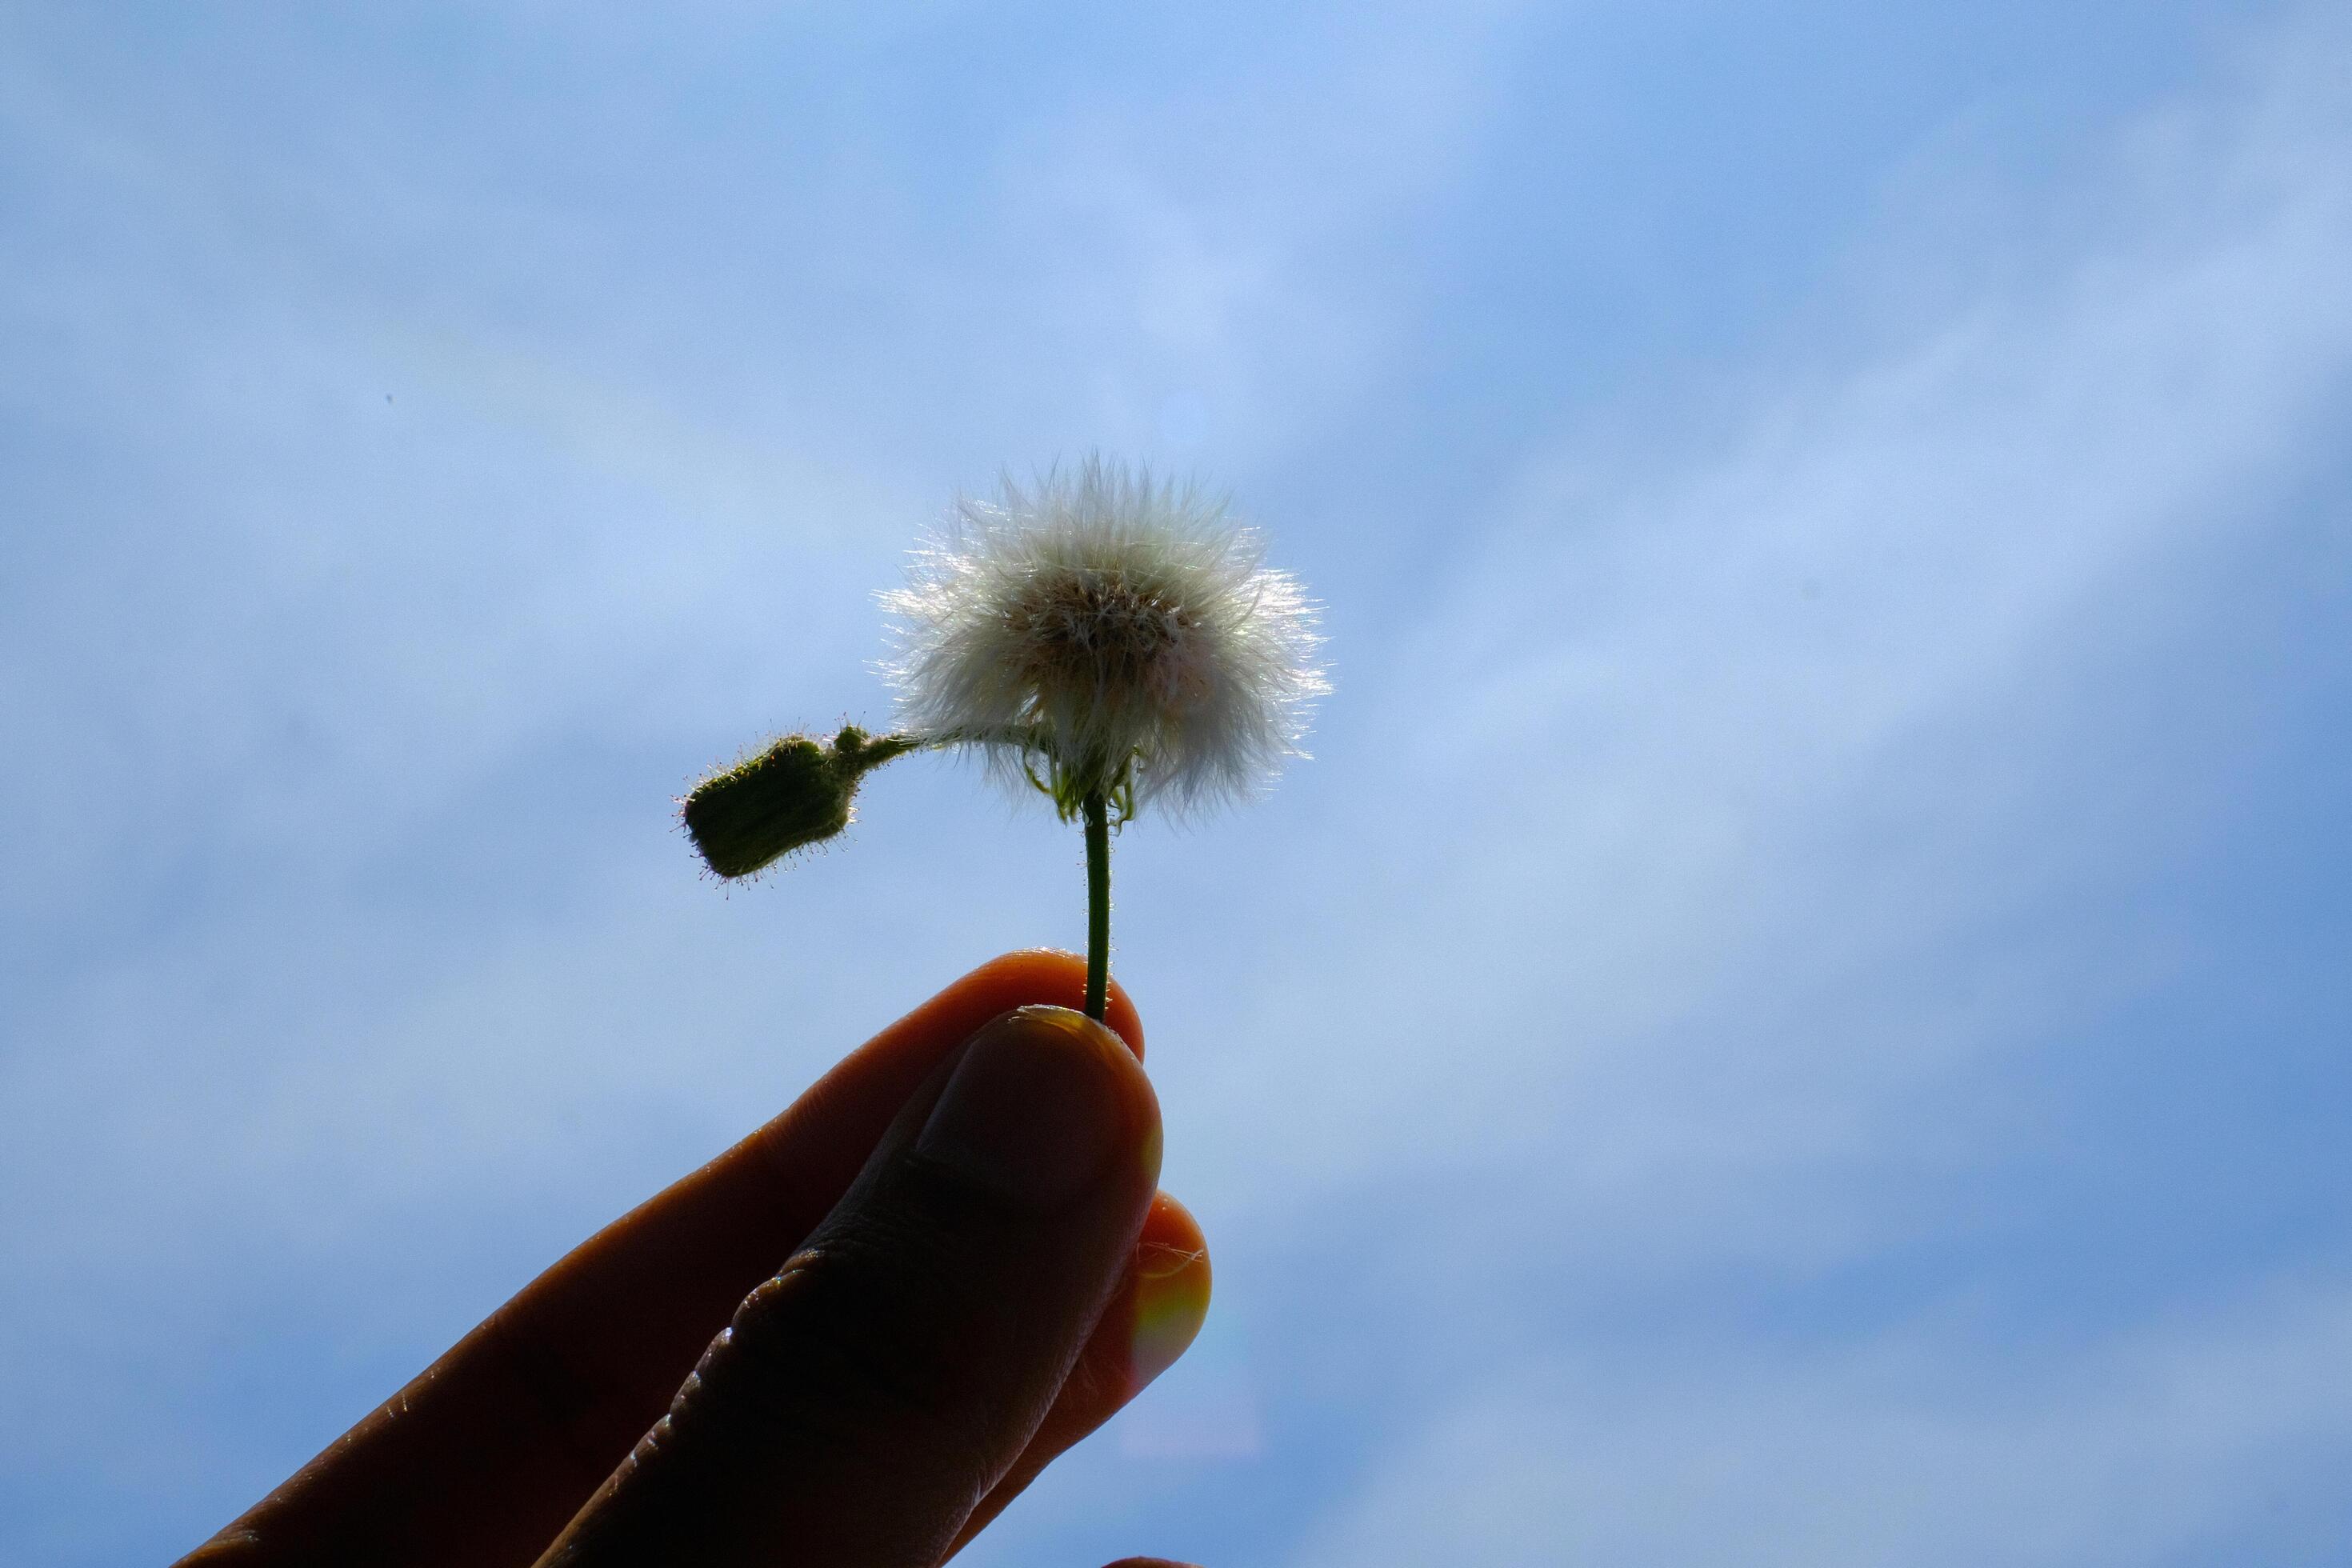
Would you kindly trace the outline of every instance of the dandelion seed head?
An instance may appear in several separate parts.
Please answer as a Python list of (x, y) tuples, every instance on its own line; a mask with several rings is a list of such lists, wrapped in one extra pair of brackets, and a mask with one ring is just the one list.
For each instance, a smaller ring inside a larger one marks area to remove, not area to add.
[(901, 721), (920, 737), (980, 748), (1003, 778), (1041, 784), (1066, 813), (1089, 791), (1187, 810), (1247, 795), (1265, 786), (1299, 749), (1313, 700), (1329, 689), (1319, 665), (1316, 609), (1292, 576), (1265, 565), (1259, 536), (1232, 521), (1222, 500), (1095, 457), (1024, 486), (1007, 475), (993, 499), (960, 500), (941, 531), (917, 552), (906, 586), (881, 596), (896, 623), (898, 656), (885, 668), (898, 692)]

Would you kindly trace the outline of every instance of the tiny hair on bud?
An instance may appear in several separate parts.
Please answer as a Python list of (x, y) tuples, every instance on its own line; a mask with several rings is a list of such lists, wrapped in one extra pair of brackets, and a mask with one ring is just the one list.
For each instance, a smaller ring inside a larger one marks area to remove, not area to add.
[(682, 801), (682, 818), (688, 834), (711, 872), (729, 879), (753, 876), (791, 852), (829, 839), (849, 826), (856, 790), (866, 772), (914, 748), (916, 742), (902, 736), (872, 737), (856, 726), (845, 726), (829, 744), (804, 734), (787, 735), (761, 752), (703, 780)]

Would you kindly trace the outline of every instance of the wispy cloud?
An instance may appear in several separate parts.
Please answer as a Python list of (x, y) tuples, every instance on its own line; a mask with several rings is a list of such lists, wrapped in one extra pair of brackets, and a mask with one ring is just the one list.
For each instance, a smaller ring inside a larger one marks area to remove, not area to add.
[[(1391, 1384), (1391, 1399), (1349, 1394), (1369, 1464), (1360, 1494), (1312, 1534), (1300, 1561), (2164, 1562), (2213, 1539), (2284, 1541), (2326, 1513), (2324, 1471), (2288, 1457), (2342, 1452), (2339, 1391), (2288, 1392), (2296, 1372), (2340, 1356), (2341, 1292), (2248, 1284), (2242, 1305), (2161, 1318), (2221, 1288), (2184, 1253), (2126, 1289), (2050, 1276), (2029, 1243), (2003, 1260), (1979, 1216), (2084, 1201), (2048, 1168), (2048, 1120), (2081, 1078), (2162, 1076), (2199, 1050), (2152, 1032), (2111, 1053), (2107, 1020), (2180, 984), (2183, 943), (2211, 944), (2226, 913), (2192, 913), (2188, 934), (2134, 924), (2130, 890), (2186, 871), (2201, 839), (2254, 804), (2219, 660), (2273, 596), (2282, 550), (2335, 471), (2334, 439), (2352, 377), (2352, 127), (2341, 29), (2315, 21), (2249, 48), (2231, 75), (2125, 128), (2086, 178), (2004, 226), (2033, 247), (1969, 268), (2000, 282), (1877, 333), (1867, 352), (1741, 368), (1747, 416), (1616, 450), (1538, 453), (1487, 549), (1465, 553), (1418, 636), (1365, 649), (1324, 764), (1357, 781), (1265, 834), (1312, 846), (1318, 872), (1234, 931), (1161, 923), (1149, 938), (1171, 973), (1242, 968), (1256, 981), (1237, 1025), (1218, 1001), (1178, 1026), (1207, 1062), (1171, 1069), (1171, 1118), (1192, 1143), (1253, 1156), (1176, 1165), (1265, 1293), (1283, 1249), (1313, 1234), (1322, 1289), (1284, 1298), (1280, 1344), (1328, 1336), (1306, 1379)], [(1802, 1350), (1742, 1337), (1705, 1303), (1731, 1300), (1819, 1321)], [(2076, 1316), (2070, 1290), (2101, 1302), (2071, 1355), (2004, 1343), (2023, 1323)], [(1591, 1329), (1609, 1348), (1561, 1373), (1556, 1346)], [(2331, 1237), (2284, 1244), (2289, 1269), (2336, 1257)], [(2158, 1142), (2103, 1159), (2228, 1161)], [(1999, 1302), (1998, 1323), (1971, 1337), (1969, 1299)], [(1652, 1332), (1596, 1331), (1625, 1314), (1658, 1316)], [(1857, 1270), (1888, 1281), (1883, 1300), (1852, 1295)]]
[[(1562, 324), (1477, 316), (1423, 227), (1479, 211), (1481, 244), (1520, 245), (1526, 193), (1485, 188), (1561, 17), (1506, 6), (1136, 19), (885, 7), (843, 21), (712, 5), (691, 29), (537, 9), (450, 12), (467, 58), (517, 65), (493, 89), (407, 33), (9, 34), (5, 260), (11, 527), (0, 534), (0, 807), (21, 825), (0, 889), (0, 1187), (37, 1195), (2, 1222), (0, 1403), (37, 1414), (0, 1462), (81, 1561), (148, 1560), (301, 1455), (584, 1227), (753, 1121), (915, 990), (1003, 945), (1076, 934), (1067, 837), (934, 773), (885, 775), (855, 845), (731, 901), (694, 881), (662, 799), (758, 728), (873, 710), (871, 593), (950, 485), (1102, 440), (1239, 476), (1310, 582), (1350, 586), (1318, 758), (1263, 809), (1183, 839), (1142, 824), (1121, 843), (1121, 965), (1150, 1016), (1177, 1184), (1221, 1247), (1220, 1338), (1118, 1447), (1052, 1479), (975, 1558), (1024, 1562), (1071, 1517), (1122, 1513), (1141, 1473), (1221, 1562), (1484, 1560), (1958, 1552), (1971, 1487), (2033, 1521), (2051, 1561), (2152, 1560), (2243, 1518), (2263, 1457), (2345, 1438), (2305, 1366), (2342, 1362), (2346, 1300), (2310, 1256), (2094, 1303), (2065, 1355), (2003, 1342), (2039, 1277), (1981, 1234), (2051, 1201), (2031, 1130), (2085, 1033), (2179, 968), (2159, 942), (2080, 913), (2245, 813), (2226, 687), (2147, 688), (2215, 658), (2206, 585), (2275, 575), (2267, 553), (2326, 477), (2352, 364), (2352, 47), (2314, 12), (2034, 193), (1984, 178), (1959, 226), (1885, 212), (1808, 331), (1773, 321), (1678, 371), (1699, 417), (1630, 396), (1606, 425), (1549, 382), (1468, 388), (1537, 437), (1398, 431), (1391, 405), (1464, 311), (1483, 342)], [(246, 114), (205, 93), (282, 78), (310, 85)], [(1937, 202), (1947, 185), (1894, 170), (1888, 202)], [(150, 1499), (149, 1551), (101, 1516)], [(2283, 709), (2318, 701), (2308, 669), (2273, 684)], [(2123, 1149), (2135, 1182), (2191, 1156)], [(1722, 1302), (1804, 1320), (1778, 1339)]]
[(1645, 1356), (1636, 1369), (1571, 1362), (1526, 1369), (1449, 1410), (1412, 1444), (1390, 1457), (1356, 1506), (1338, 1515), (1293, 1559), (1303, 1565), (1416, 1564), (1443, 1560), (1508, 1565), (1632, 1562), (1721, 1562), (1824, 1568), (1881, 1564), (2101, 1565), (2209, 1560), (2221, 1542), (2257, 1542), (2289, 1560), (2331, 1548), (2342, 1521), (2336, 1486), (2352, 1445), (2352, 1298), (2338, 1282), (2308, 1282), (2262, 1292), (2209, 1318), (2127, 1332), (2090, 1351), (2029, 1352), (1971, 1342), (1965, 1324), (1929, 1325), (1823, 1356), (1787, 1357), (1763, 1346), (1706, 1346), (1679, 1367)]
[[(1602, 475), (1572, 454), (1538, 455), (1495, 547), (1465, 555), (1426, 620), (1395, 648), (1347, 649), (1360, 671), (1326, 758), (1360, 777), (1323, 826), (1298, 824), (1324, 866), (1317, 922), (1349, 973), (1267, 994), (1262, 1017), (1295, 1047), (1270, 1062), (1234, 1054), (1199, 1111), (1290, 1163), (1281, 1190), (1307, 1194), (1405, 1156), (1443, 1162), (1511, 1136), (1552, 1141), (1572, 1117), (1583, 1160), (1658, 1135), (1678, 1166), (1693, 1149), (1748, 1146), (1737, 1126), (1629, 1134), (1676, 1092), (1715, 1102), (1717, 1115), (1796, 1131), (1831, 1117), (1824, 1097), (1910, 1071), (1993, 1044), (2054, 999), (2015, 1000), (1955, 1038), (1814, 1044), (1799, 1061), (1747, 1047), (1757, 1024), (1871, 987), (1875, 973), (2142, 851), (2141, 818), (2125, 812), (2089, 837), (2053, 838), (2039, 813), (2074, 765), (2065, 739), (2111, 717), (2080, 710), (2079, 671), (2108, 641), (2146, 636), (2143, 606), (2285, 525), (2280, 504), (2332, 459), (2329, 434), (2352, 375), (2352, 165), (2333, 35), (2323, 27), (2262, 52), (2234, 86), (2132, 129), (2101, 177), (2113, 218), (2021, 279), (1899, 334), (1839, 373), (1818, 362), (1744, 372), (1753, 411), (1730, 437), (1700, 447), (1667, 430)], [(1322, 1123), (1276, 1138), (1250, 1115), (1282, 1116), (1307, 1084), (1339, 1100)], [(1473, 955), (1436, 1040), (1425, 996), (1429, 961)], [(2160, 132), (2186, 146), (2158, 165), (2135, 170), (2132, 150)], [(1369, 1049), (1381, 1072), (1348, 1070)]]

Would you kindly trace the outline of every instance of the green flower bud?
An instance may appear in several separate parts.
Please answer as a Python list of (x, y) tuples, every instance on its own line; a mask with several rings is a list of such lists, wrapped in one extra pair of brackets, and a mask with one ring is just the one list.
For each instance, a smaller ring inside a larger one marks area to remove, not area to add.
[(832, 837), (850, 824), (854, 795), (866, 772), (918, 747), (919, 742), (908, 736), (871, 737), (856, 726), (845, 726), (828, 745), (806, 735), (789, 735), (761, 752), (704, 780), (682, 802), (683, 823), (711, 871), (725, 879), (751, 877), (792, 851)]

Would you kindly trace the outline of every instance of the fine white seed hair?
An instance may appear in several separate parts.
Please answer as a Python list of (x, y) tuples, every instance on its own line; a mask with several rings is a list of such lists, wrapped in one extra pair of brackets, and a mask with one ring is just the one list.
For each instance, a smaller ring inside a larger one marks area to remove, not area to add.
[(992, 500), (960, 499), (940, 530), (917, 549), (904, 587), (880, 595), (894, 620), (898, 656), (884, 667), (898, 695), (900, 722), (923, 738), (979, 747), (1002, 780), (1024, 784), (1040, 758), (1059, 776), (1114, 776), (1131, 763), (1136, 802), (1158, 801), (1180, 814), (1248, 796), (1267, 786), (1303, 739), (1313, 701), (1330, 689), (1320, 664), (1317, 608), (1289, 574), (1265, 566), (1261, 538), (1229, 517), (1224, 500), (1092, 456), (1072, 468), (1048, 470), (1025, 487), (1006, 474)]

